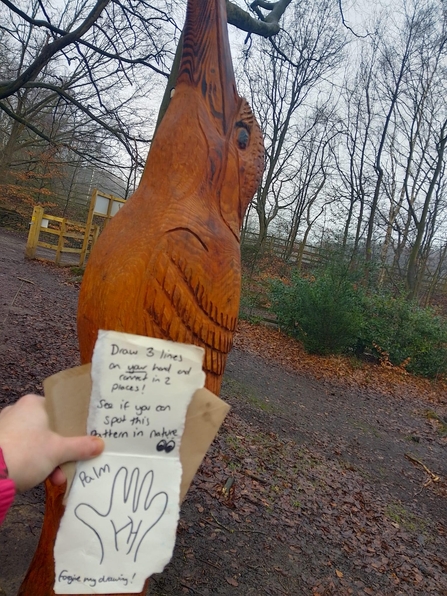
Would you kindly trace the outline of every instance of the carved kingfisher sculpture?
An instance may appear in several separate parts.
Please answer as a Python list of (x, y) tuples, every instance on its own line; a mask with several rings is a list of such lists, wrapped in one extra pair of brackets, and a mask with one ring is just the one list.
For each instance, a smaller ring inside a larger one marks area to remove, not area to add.
[[(264, 152), (261, 132), (247, 102), (237, 94), (228, 40), (225, 0), (188, 0), (182, 56), (174, 95), (156, 133), (138, 189), (106, 227), (92, 251), (85, 272), (80, 293), (78, 313), (78, 333), (82, 363), (90, 363), (98, 329), (108, 329), (196, 344), (205, 347), (206, 386), (218, 395), (227, 356), (236, 326), (240, 294), (240, 229), (246, 209), (261, 179), (264, 163)], [(53, 547), (61, 515), (63, 491), (47, 484), (47, 504), (42, 533), (38, 548), (18, 595), (52, 596), (54, 578)]]
[(183, 53), (174, 95), (156, 134), (139, 187), (134, 194), (105, 228), (93, 250), (86, 268), (79, 298), (78, 331), (82, 362), (90, 362), (98, 329), (108, 329), (202, 345), (206, 351), (204, 366), (209, 390), (218, 393), (238, 314), (240, 291), (240, 227), (247, 207), (260, 181), (264, 164), (262, 135), (248, 103), (237, 95), (228, 40), (224, 0), (190, 0), (184, 32)]

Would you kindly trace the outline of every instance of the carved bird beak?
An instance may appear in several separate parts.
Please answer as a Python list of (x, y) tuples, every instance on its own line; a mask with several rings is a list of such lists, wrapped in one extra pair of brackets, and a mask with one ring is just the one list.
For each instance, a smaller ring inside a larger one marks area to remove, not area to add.
[(155, 196), (169, 203), (169, 211), (164, 201), (162, 227), (176, 228), (178, 220), (190, 215), (190, 229), (203, 238), (206, 245), (208, 234), (211, 238), (216, 228), (216, 218), (220, 217), (238, 242), (240, 228), (245, 211), (260, 181), (263, 167), (263, 146), (261, 133), (248, 104), (237, 93), (228, 38), (225, 0), (189, 0), (184, 31), (182, 56), (174, 95), (157, 131), (137, 194), (150, 209), (152, 219), (161, 207), (160, 203), (154, 204)]
[(183, 41), (183, 50), (176, 91), (181, 91), (183, 85), (194, 88), (196, 93), (200, 93), (222, 134), (226, 135), (233, 124), (235, 115), (240, 105), (241, 100), (237, 93), (228, 38), (226, 9), (225, 2), (218, 0), (192, 0), (188, 4)]

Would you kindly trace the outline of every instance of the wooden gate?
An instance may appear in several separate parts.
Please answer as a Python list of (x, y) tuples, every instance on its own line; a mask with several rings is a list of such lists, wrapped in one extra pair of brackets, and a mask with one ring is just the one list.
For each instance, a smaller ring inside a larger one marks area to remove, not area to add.
[[(44, 208), (40, 206), (34, 207), (25, 253), (27, 258), (51, 261), (59, 265), (83, 266), (87, 255), (98, 237), (99, 229), (98, 225), (90, 225), (88, 232), (85, 224), (71, 221), (66, 218), (57, 217), (44, 213)], [(38, 253), (38, 248), (44, 249)]]

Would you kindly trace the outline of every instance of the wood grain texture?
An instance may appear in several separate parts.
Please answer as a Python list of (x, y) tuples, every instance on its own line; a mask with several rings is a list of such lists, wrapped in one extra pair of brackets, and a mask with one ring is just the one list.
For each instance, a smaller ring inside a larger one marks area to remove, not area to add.
[(263, 167), (263, 148), (261, 132), (247, 102), (237, 95), (229, 50), (224, 2), (213, 0), (190, 0), (185, 28), (182, 60), (174, 96), (154, 140), (139, 188), (112, 220), (98, 240), (87, 265), (79, 298), (78, 329), (82, 362), (90, 362), (98, 329), (109, 329), (200, 345), (205, 348), (206, 387), (218, 394), (238, 315), (240, 292), (240, 228), (245, 211), (259, 183)]
[[(82, 363), (90, 362), (98, 330), (107, 329), (195, 344), (205, 347), (206, 387), (215, 393), (219, 393), (227, 356), (231, 348), (238, 315), (240, 292), (240, 229), (246, 209), (260, 181), (264, 165), (264, 152), (261, 132), (248, 104), (237, 94), (229, 48), (224, 0), (188, 0), (182, 59), (174, 96), (156, 134), (138, 189), (111, 221), (97, 241), (88, 262), (80, 293), (78, 315), (78, 332)], [(60, 490), (49, 487), (43, 533), (37, 551), (20, 592), (21, 596), (53, 596), (53, 546), (62, 508)]]

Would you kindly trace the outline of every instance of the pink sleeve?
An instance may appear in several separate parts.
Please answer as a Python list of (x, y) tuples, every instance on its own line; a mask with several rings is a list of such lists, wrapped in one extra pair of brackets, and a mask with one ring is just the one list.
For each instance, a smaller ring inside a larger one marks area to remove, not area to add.
[(0, 449), (0, 525), (3, 522), (7, 512), (13, 501), (16, 493), (14, 481), (8, 478), (8, 471), (4, 460), (3, 455), (1, 448)]

